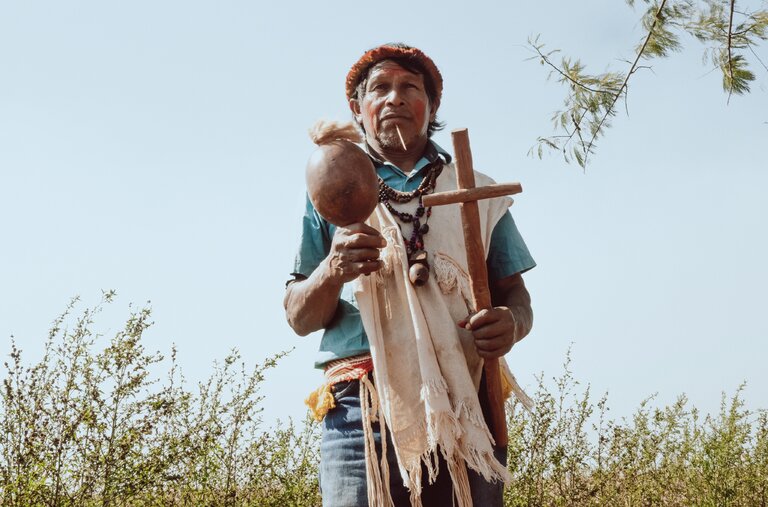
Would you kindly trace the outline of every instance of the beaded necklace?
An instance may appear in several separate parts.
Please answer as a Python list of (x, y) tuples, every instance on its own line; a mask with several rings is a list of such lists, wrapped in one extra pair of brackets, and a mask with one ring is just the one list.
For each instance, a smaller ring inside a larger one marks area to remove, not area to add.
[[(434, 191), (437, 178), (443, 169), (443, 161), (438, 158), (431, 166), (417, 188), (410, 192), (403, 192), (393, 189), (384, 182), (382, 178), (378, 176), (379, 190), (379, 201), (396, 217), (404, 224), (411, 224), (412, 228), (410, 239), (403, 233), (410, 267), (409, 277), (415, 285), (423, 285), (429, 277), (429, 265), (427, 259), (427, 253), (424, 249), (424, 237), (429, 231), (428, 222), (432, 212), (432, 207), (424, 208), (422, 196)], [(393, 207), (390, 201), (405, 203), (412, 201), (415, 197), (419, 199), (415, 213), (401, 212)]]

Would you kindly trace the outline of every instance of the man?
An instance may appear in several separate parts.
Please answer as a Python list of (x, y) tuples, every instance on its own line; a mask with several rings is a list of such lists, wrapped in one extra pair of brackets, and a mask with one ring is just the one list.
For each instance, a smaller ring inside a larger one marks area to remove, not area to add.
[[(323, 419), (320, 483), (324, 506), (332, 506), (393, 505), (501, 505), (502, 479), (506, 479), (506, 449), (490, 447), (492, 439), (480, 411), (482, 358), (500, 358), (531, 330), (532, 318), (530, 298), (520, 274), (535, 266), (507, 208), (509, 199), (494, 199), (480, 205), (489, 276), (494, 308), (469, 315), (466, 264), (457, 205), (425, 210), (420, 197), (429, 192), (455, 188), (455, 175), (450, 155), (429, 139), (442, 125), (436, 120), (442, 92), (442, 76), (432, 60), (418, 49), (401, 44), (386, 44), (366, 52), (349, 72), (345, 86), (353, 117), (365, 134), (365, 146), (380, 179), (380, 204), (367, 222), (337, 228), (327, 223), (307, 201), (301, 245), (284, 301), (289, 324), (301, 336), (324, 328), (316, 366), (327, 370), (325, 392), (311, 401), (329, 410)], [(416, 287), (408, 281), (409, 268), (420, 264), (432, 270), (425, 285)], [(476, 172), (478, 185), (491, 180)]]

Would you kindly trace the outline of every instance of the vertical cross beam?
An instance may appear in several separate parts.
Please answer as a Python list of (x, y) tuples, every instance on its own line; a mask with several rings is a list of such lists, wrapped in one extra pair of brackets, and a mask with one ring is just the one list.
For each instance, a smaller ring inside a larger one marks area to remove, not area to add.
[[(518, 193), (522, 191), (520, 183), (491, 185), (484, 187), (476, 187), (468, 133), (468, 129), (459, 129), (451, 132), (454, 149), (457, 178), (457, 190), (424, 196), (422, 201), (425, 206), (459, 203), (460, 207), (474, 311), (493, 308), (488, 282), (485, 250), (482, 239), (478, 200), (488, 198)], [(501, 392), (501, 379), (498, 359), (485, 359), (484, 367), (493, 436), (496, 444), (506, 446), (508, 440), (504, 404)]]

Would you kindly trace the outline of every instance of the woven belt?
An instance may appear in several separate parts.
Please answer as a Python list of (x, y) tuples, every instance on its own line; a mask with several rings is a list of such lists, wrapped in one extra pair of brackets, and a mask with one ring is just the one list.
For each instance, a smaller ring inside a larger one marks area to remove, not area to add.
[(370, 353), (360, 355), (333, 361), (327, 364), (325, 370), (326, 384), (331, 386), (341, 382), (361, 379), (366, 373), (370, 373), (373, 369), (373, 363)]
[(329, 362), (325, 368), (325, 382), (305, 399), (305, 403), (309, 408), (316, 421), (320, 422), (331, 408), (335, 408), (335, 401), (331, 389), (332, 386), (338, 383), (347, 381), (358, 380), (364, 377), (373, 370), (373, 363), (370, 353), (360, 355), (341, 359)]

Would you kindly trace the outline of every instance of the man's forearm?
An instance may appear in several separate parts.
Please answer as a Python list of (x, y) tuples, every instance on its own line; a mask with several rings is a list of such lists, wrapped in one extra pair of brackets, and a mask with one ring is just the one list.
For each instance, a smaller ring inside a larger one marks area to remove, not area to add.
[(509, 308), (513, 315), (515, 322), (515, 342), (519, 341), (529, 334), (531, 330), (533, 321), (533, 315), (530, 295), (525, 285), (521, 275), (517, 274), (499, 281), (491, 288), (493, 303), (494, 306), (503, 306)]
[(287, 320), (289, 324), (297, 334), (304, 336), (327, 326), (335, 314), (343, 282), (338, 276), (334, 277), (326, 259), (308, 278), (290, 282), (287, 287), (284, 302)]
[(518, 342), (527, 336), (531, 332), (533, 321), (533, 313), (529, 301), (528, 304), (523, 303), (513, 304), (507, 304), (507, 306), (513, 314), (515, 321), (516, 332), (515, 334), (516, 338), (515, 341)]

